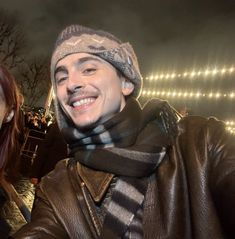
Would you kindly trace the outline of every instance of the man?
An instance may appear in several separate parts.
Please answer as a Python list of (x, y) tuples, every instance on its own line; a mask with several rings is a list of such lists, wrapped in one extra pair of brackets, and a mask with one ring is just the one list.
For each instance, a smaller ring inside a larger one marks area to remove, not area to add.
[(224, 124), (213, 118), (207, 119), (200, 117), (186, 117), (179, 122), (176, 112), (164, 101), (155, 99), (149, 102), (141, 109), (137, 100), (142, 84), (142, 80), (134, 51), (129, 43), (123, 43), (107, 32), (95, 30), (77, 25), (73, 25), (64, 29), (57, 40), (51, 63), (52, 82), (56, 96), (55, 105), (59, 126), (70, 149), (70, 158), (58, 163), (55, 170), (43, 179), (38, 187), (32, 217), (32, 222), (16, 233), (15, 238), (71, 238), (75, 239), (108, 238), (177, 238), (181, 239), (196, 238), (235, 238), (235, 139), (224, 130)]

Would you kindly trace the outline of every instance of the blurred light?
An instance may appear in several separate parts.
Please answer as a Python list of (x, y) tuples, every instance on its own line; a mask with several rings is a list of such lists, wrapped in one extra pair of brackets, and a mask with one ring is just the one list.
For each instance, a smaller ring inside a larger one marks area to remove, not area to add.
[(218, 69), (214, 69), (212, 72), (213, 75), (217, 74), (218, 71), (216, 70)]
[(152, 89), (143, 89), (142, 94), (144, 96), (154, 96), (158, 95), (170, 97), (187, 98), (196, 98), (203, 97), (213, 99), (218, 99), (222, 97), (226, 97), (230, 98), (235, 99), (235, 94), (234, 92), (230, 93), (224, 93), (212, 91), (207, 93), (206, 92), (202, 93), (200, 92), (202, 91), (192, 91), (188, 90), (183, 92), (179, 90), (180, 91), (174, 90), (175, 91), (167, 90), (168, 91), (160, 90), (156, 91)]
[(194, 77), (196, 74), (196, 72), (194, 71), (189, 75), (192, 77)]
[(204, 73), (206, 76), (210, 73), (209, 69), (208, 71), (207, 69)]
[[(189, 71), (185, 71), (184, 73), (177, 73), (175, 72), (170, 74), (168, 73), (162, 73), (159, 75), (158, 73), (155, 77), (155, 79), (164, 79), (162, 78), (169, 79), (169, 78), (173, 79), (177, 76), (180, 77), (184, 77), (191, 76), (189, 77), (199, 76), (202, 74), (204, 74), (204, 76), (208, 76), (211, 75), (211, 76), (215, 75), (219, 73), (223, 74), (227, 73), (231, 73), (235, 72), (235, 67), (232, 66), (232, 67), (225, 68), (227, 67), (219, 68), (220, 67), (208, 68), (207, 69), (203, 71), (199, 70), (194, 70), (190, 73)], [(150, 77), (146, 77), (146, 80), (153, 80), (154, 78), (154, 76), (152, 74)]]
[(227, 71), (226, 70), (224, 67), (221, 71), (222, 75), (223, 74)]

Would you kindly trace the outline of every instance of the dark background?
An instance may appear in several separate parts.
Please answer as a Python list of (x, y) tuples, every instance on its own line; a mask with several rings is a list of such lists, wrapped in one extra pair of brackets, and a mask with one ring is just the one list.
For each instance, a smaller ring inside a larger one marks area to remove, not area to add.
[[(76, 23), (109, 31), (124, 41), (129, 41), (136, 51), (140, 63), (140, 67), (144, 78), (158, 72), (182, 72), (193, 69), (204, 69), (208, 67), (229, 67), (235, 63), (235, 51), (234, 47), (235, 39), (234, 27), (235, 23), (235, 1), (229, 0), (140, 0), (121, 0), (117, 1), (103, 0), (76, 0), (22, 0), (18, 1), (9, 0), (0, 2), (0, 7), (17, 16), (27, 35), (28, 41), (27, 46), (29, 55), (46, 55), (49, 59), (57, 34), (67, 25)], [(189, 99), (172, 99), (167, 99), (178, 108), (186, 106), (195, 114), (214, 115), (223, 119), (235, 119), (235, 111), (234, 104), (235, 100), (220, 99), (216, 100), (201, 99), (197, 101)], [(187, 88), (205, 89), (212, 90), (219, 90), (225, 92), (235, 90), (234, 73), (228, 77), (216, 78), (211, 81), (203, 81), (199, 79), (196, 86), (186, 81), (182, 84)], [(182, 83), (175, 81), (171, 88), (176, 88)], [(160, 89), (161, 85), (156, 84), (152, 87)]]

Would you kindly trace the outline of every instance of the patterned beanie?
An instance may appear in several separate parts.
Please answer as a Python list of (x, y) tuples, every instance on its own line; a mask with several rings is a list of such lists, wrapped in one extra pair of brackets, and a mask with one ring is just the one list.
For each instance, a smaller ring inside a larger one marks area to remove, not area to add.
[(128, 79), (133, 83), (135, 87), (132, 96), (138, 98), (142, 87), (142, 77), (139, 68), (137, 58), (134, 51), (132, 47), (129, 43), (123, 43), (113, 35), (107, 32), (100, 30), (96, 30), (79, 25), (72, 25), (65, 28), (60, 34), (57, 39), (51, 61), (51, 77), (53, 85), (55, 84), (54, 74), (56, 65), (59, 61), (68, 55), (75, 53), (87, 53), (95, 55), (110, 63), (112, 65), (117, 69)]

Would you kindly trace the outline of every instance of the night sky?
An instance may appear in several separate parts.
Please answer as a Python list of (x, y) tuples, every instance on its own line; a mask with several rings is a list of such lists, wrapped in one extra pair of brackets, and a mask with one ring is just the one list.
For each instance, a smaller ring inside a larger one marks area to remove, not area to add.
[(153, 72), (162, 71), (181, 71), (193, 67), (197, 68), (209, 66), (216, 66), (231, 65), (235, 63), (235, 33), (234, 29), (235, 25), (235, 0), (144, 0), (120, 0), (116, 1), (106, 0), (95, 0), (91, 1), (87, 0), (54, 0), (8, 0), (0, 2), (0, 7), (8, 11), (9, 13), (17, 15), (21, 21), (27, 34), (28, 41), (29, 54), (36, 55), (50, 55), (56, 38), (59, 32), (67, 25), (76, 23), (109, 31), (124, 41), (129, 41), (133, 46), (136, 51), (140, 64), (143, 76), (147, 76)]
[(157, 0), (134, 1), (122, 0), (117, 1), (103, 0), (95, 0), (91, 1), (87, 0), (78, 1), (66, 0), (58, 0), (54, 1), (50, 0), (9, 0), (0, 2), (0, 8), (6, 9), (9, 13), (17, 14), (22, 21), (24, 28), (28, 35), (29, 41), (29, 48), (33, 50), (34, 54), (50, 54), (56, 37), (63, 27), (70, 24), (77, 23), (110, 31), (124, 41), (129, 41), (135, 48), (139, 59), (143, 75), (148, 74), (152, 71), (163, 70), (170, 68), (183, 69), (189, 66), (196, 65), (233, 63), (235, 52), (234, 48), (235, 38), (235, 2), (231, 0)]

